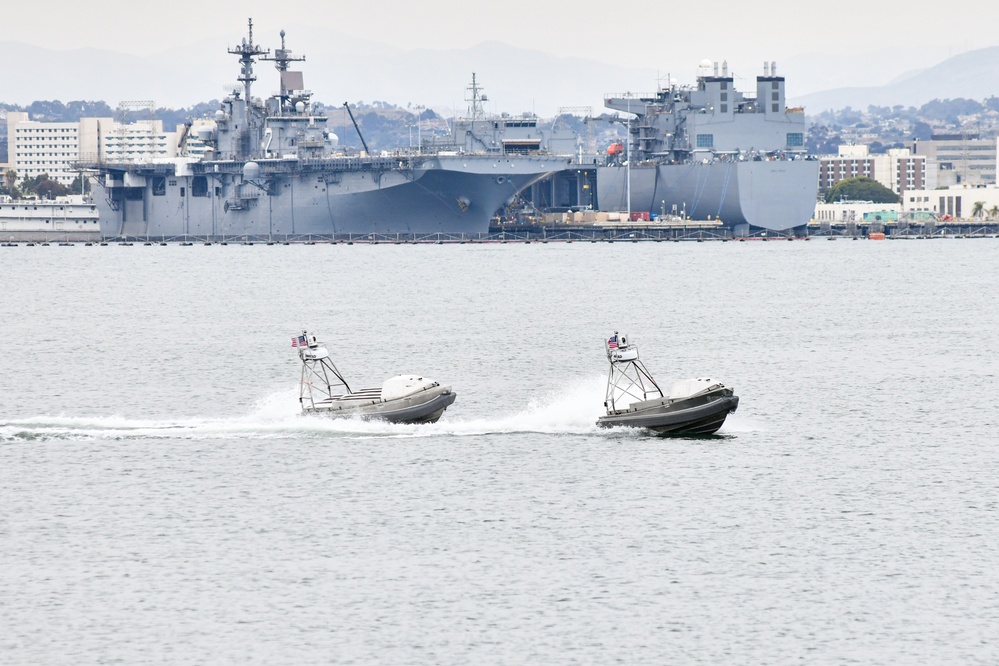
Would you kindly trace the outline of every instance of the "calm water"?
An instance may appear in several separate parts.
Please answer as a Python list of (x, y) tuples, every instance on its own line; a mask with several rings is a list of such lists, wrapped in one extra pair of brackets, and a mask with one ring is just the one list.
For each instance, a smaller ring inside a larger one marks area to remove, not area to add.
[[(469, 663), (929, 663), (999, 662), (999, 463), (996, 398), (999, 389), (999, 239), (899, 242), (791, 242), (409, 246), (20, 247), (0, 249), (0, 331), (0, 664), (158, 663), (365, 664)], [(661, 383), (688, 376), (714, 376), (734, 386), (742, 402), (717, 439), (660, 439), (627, 430), (597, 431), (606, 363), (601, 340), (615, 330), (629, 333)], [(438, 425), (416, 427), (304, 418), (296, 414), (299, 364), (289, 339), (305, 325), (332, 345), (340, 368), (358, 385), (374, 385), (390, 374), (416, 371), (453, 384), (459, 398)]]

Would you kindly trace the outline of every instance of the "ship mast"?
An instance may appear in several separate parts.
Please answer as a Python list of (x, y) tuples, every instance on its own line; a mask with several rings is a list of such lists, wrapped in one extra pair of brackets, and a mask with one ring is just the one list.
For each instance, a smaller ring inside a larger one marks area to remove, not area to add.
[(291, 91), (288, 86), (288, 77), (284, 76), (288, 69), (289, 62), (303, 62), (306, 60), (305, 56), (293, 56), (291, 50), (286, 48), (285, 41), (285, 30), (280, 30), (281, 45), (281, 49), (275, 49), (273, 57), (264, 56), (260, 58), (262, 60), (275, 62), (275, 68), (279, 71), (280, 83), (281, 110), (283, 111), (291, 98)]
[(251, 83), (256, 80), (253, 70), (254, 57), (269, 54), (269, 49), (264, 49), (253, 43), (252, 26), (252, 17), (248, 21), (248, 38), (244, 39), (241, 45), (235, 48), (229, 48), (228, 53), (238, 55), (241, 67), (240, 76), (236, 79), (244, 84), (245, 111), (244, 126), (248, 131), (251, 124)]
[(472, 72), (472, 82), (468, 90), (471, 96), (465, 100), (470, 102), (469, 112), (472, 120), (474, 121), (479, 119), (479, 117), (484, 116), (483, 102), (487, 101), (487, 97), (482, 92), (482, 88), (477, 85), (476, 73)]

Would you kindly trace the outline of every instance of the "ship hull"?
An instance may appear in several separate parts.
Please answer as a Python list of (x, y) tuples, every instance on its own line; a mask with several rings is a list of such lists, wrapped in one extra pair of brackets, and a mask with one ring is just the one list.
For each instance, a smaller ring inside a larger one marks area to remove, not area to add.
[(370, 163), (367, 169), (354, 162), (350, 168), (339, 168), (334, 161), (313, 163), (261, 162), (262, 175), (252, 178), (244, 176), (241, 163), (198, 164), (187, 174), (190, 165), (104, 165), (95, 181), (95, 200), (99, 206), (102, 236), (166, 238), (185, 236), (214, 237), (252, 236), (289, 237), (307, 235), (463, 233), (485, 233), (493, 216), (518, 193), (551, 172), (564, 167), (565, 162), (550, 157), (522, 156), (514, 158), (457, 155), (429, 158), (414, 165), (400, 162), (398, 167), (387, 168), (384, 161)]
[[(630, 211), (641, 213), (679, 215), (695, 220), (721, 220), (726, 226), (737, 228), (745, 225), (772, 230), (784, 230), (807, 224), (814, 214), (818, 177), (818, 162), (810, 160), (764, 160), (760, 161), (721, 161), (635, 166), (630, 169)], [(597, 199), (601, 210), (616, 211), (628, 209), (628, 168), (624, 166), (597, 167)]]

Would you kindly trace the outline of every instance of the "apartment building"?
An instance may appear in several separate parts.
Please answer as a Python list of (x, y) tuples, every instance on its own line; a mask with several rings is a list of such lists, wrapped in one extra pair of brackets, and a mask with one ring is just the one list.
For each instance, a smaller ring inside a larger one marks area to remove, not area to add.
[(838, 155), (820, 157), (819, 190), (826, 190), (842, 180), (860, 177), (867, 177), (877, 181), (897, 194), (914, 189), (931, 189), (936, 187), (935, 164), (924, 155), (914, 155), (910, 149), (891, 149), (885, 154), (870, 154), (867, 144), (839, 146)]

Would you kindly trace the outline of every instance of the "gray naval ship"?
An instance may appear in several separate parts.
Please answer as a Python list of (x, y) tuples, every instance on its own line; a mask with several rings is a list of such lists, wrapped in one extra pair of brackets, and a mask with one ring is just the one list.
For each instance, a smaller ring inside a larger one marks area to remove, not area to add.
[(785, 78), (777, 75), (775, 63), (764, 64), (764, 73), (756, 78), (756, 97), (747, 97), (735, 90), (727, 65), (704, 60), (698, 68), (696, 86), (679, 86), (673, 81), (653, 94), (605, 95), (605, 107), (635, 115), (628, 123), (628, 143), (609, 147), (606, 165), (596, 168), (597, 203), (601, 210), (630, 211), (633, 218), (651, 215), (688, 217), (697, 220), (716, 219), (740, 233), (751, 227), (779, 230), (805, 225), (813, 215), (817, 191), (819, 162), (804, 153), (805, 118), (803, 109), (785, 107)]
[[(273, 54), (254, 43), (252, 19), (241, 45), (228, 50), (240, 60), (239, 85), (222, 102), (212, 124), (197, 130), (197, 136), (208, 148), (203, 156), (139, 162), (97, 162), (83, 165), (92, 170), (103, 237), (169, 238), (189, 235), (213, 238), (240, 236), (288, 237), (301, 235), (463, 233), (487, 232), (492, 215), (514, 200), (519, 192), (567, 164), (568, 160), (534, 150), (512, 154), (490, 154), (456, 150), (375, 156), (347, 155), (337, 150), (337, 136), (327, 128), (327, 116), (312, 112), (311, 93), (304, 88), (302, 73), (288, 69), (291, 62), (305, 60), (283, 47)], [(273, 61), (279, 73), (281, 91), (264, 101), (251, 96), (255, 60)]]
[(471, 83), (466, 89), (467, 115), (460, 117), (455, 117), (450, 124), (450, 131), (446, 137), (431, 136), (423, 143), (423, 147), (436, 151), (459, 151), (467, 153), (483, 153), (495, 155), (510, 155), (543, 153), (569, 157), (578, 154), (579, 138), (576, 132), (564, 122), (561, 115), (547, 123), (531, 112), (517, 115), (506, 114), (488, 114), (485, 110), (485, 103), (489, 100), (473, 71)]

